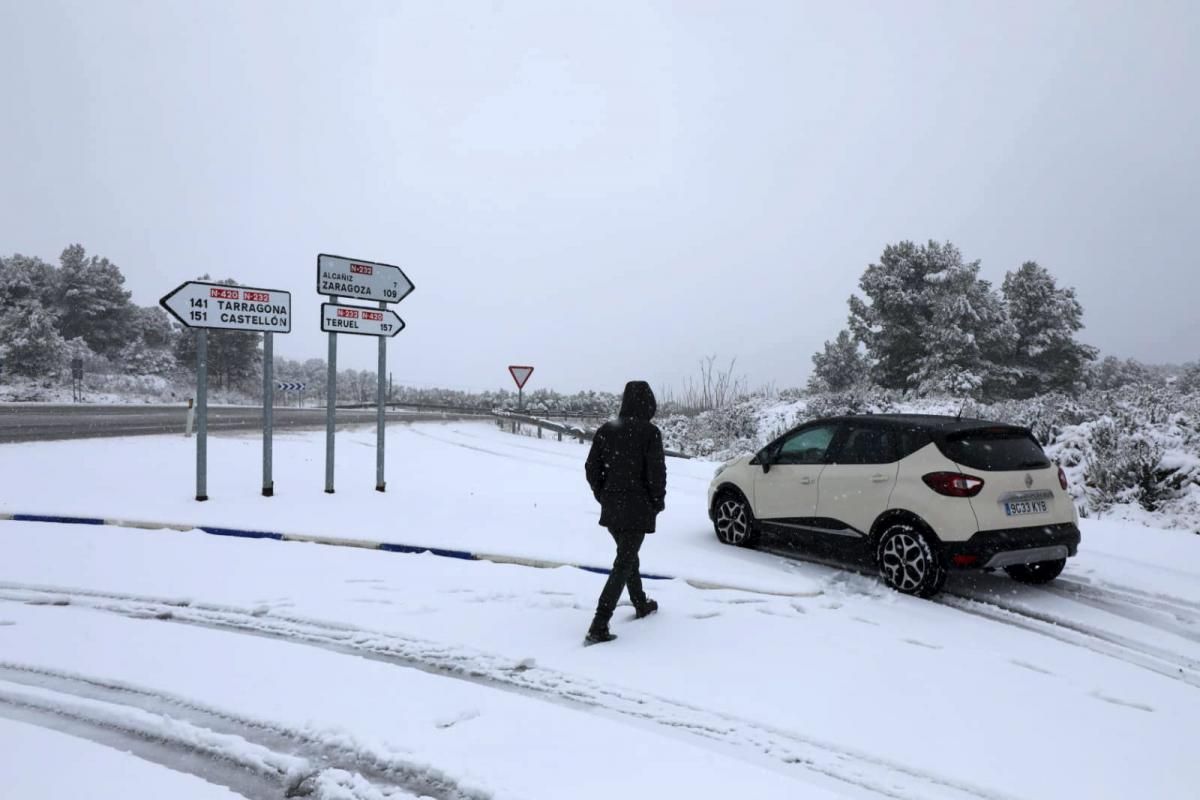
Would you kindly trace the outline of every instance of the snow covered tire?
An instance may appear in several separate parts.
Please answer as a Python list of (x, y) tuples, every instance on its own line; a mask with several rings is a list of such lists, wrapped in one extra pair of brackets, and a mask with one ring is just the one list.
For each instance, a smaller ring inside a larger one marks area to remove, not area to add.
[(756, 524), (748, 504), (740, 495), (732, 492), (725, 492), (717, 497), (714, 503), (714, 528), (718, 539), (723, 543), (735, 546), (749, 546), (755, 543), (757, 536)]
[(1066, 564), (1066, 559), (1056, 559), (1028, 564), (1011, 565), (1004, 568), (1006, 573), (1013, 579), (1019, 582), (1034, 585), (1049, 583), (1060, 575)]
[(927, 537), (919, 528), (907, 523), (895, 523), (886, 528), (880, 536), (876, 550), (876, 561), (882, 578), (888, 586), (899, 592), (923, 598), (928, 598), (938, 593), (945, 584), (947, 572), (937, 551), (931, 546)]

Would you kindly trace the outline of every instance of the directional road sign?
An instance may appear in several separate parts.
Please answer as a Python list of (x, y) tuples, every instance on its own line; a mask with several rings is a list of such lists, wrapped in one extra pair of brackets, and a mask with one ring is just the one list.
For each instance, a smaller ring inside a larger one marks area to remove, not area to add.
[(398, 303), (414, 290), (414, 286), (402, 270), (396, 266), (326, 254), (319, 254), (317, 262), (317, 290), (319, 294), (392, 303)]
[(515, 365), (508, 368), (519, 389), (522, 389), (534, 371), (534, 367), (530, 366), (517, 366)]
[(276, 385), (277, 389), (281, 391), (303, 391), (306, 387), (306, 383), (292, 382), (277, 382)]
[(390, 337), (397, 335), (405, 326), (405, 322), (389, 309), (376, 309), (324, 303), (322, 307), (321, 327), (324, 332), (341, 333)]
[(192, 281), (183, 284), (160, 300), (160, 305), (185, 326), (192, 328), (291, 333), (291, 294), (286, 291)]

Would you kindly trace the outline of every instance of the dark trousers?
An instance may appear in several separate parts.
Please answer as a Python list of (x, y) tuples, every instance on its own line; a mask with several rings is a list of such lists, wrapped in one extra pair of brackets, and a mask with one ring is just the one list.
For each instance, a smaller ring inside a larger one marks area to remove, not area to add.
[(634, 606), (639, 608), (647, 602), (640, 575), (639, 552), (645, 536), (645, 532), (615, 529), (610, 528), (609, 531), (617, 545), (616, 555), (610, 575), (601, 593), (592, 627), (602, 627), (607, 625), (614, 612), (623, 590), (627, 588), (630, 599)]

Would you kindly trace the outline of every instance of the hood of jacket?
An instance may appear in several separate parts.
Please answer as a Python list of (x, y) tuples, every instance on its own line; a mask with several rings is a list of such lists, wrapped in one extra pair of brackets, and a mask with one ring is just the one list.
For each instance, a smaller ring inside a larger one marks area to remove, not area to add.
[(619, 414), (619, 418), (634, 418), (648, 421), (653, 418), (657, 410), (657, 403), (650, 385), (644, 381), (631, 381), (626, 384)]

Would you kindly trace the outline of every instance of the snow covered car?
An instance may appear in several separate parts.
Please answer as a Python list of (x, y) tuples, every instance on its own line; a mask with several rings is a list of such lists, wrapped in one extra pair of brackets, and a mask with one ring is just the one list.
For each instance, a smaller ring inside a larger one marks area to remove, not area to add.
[(1080, 544), (1078, 517), (1063, 470), (1052, 463), (1029, 429), (994, 422), (932, 415), (862, 415), (816, 420), (795, 428), (757, 452), (721, 465), (709, 488), (708, 505), (718, 538), (726, 544), (745, 546), (756, 544), (876, 566), (886, 584), (901, 592), (926, 598), (939, 592), (950, 569), (1004, 569), (1012, 578), (1025, 583), (1046, 583), (1057, 577)]

